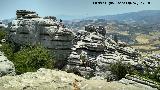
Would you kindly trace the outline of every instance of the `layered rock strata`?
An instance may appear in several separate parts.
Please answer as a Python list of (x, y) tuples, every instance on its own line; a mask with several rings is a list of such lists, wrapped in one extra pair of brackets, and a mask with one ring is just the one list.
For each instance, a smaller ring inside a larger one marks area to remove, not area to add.
[(42, 44), (44, 47), (52, 51), (54, 56), (56, 61), (57, 59), (56, 66), (62, 69), (64, 65), (65, 66), (64, 68), (66, 71), (75, 73), (88, 78), (92, 77), (96, 78), (100, 76), (102, 80), (108, 78), (114, 80), (116, 79), (116, 76), (112, 74), (110, 70), (109, 69), (111, 64), (113, 64), (120, 61), (125, 64), (129, 63), (138, 70), (139, 70), (143, 71), (144, 67), (145, 66), (149, 66), (150, 72), (153, 69), (158, 67), (160, 63), (157, 61), (149, 59), (143, 59), (145, 60), (140, 59), (140, 53), (136, 50), (134, 48), (128, 47), (125, 43), (119, 42), (116, 40), (114, 40), (107, 36), (105, 28), (101, 26), (96, 27), (92, 25), (89, 25), (85, 26), (85, 30), (79, 30), (75, 36), (72, 31), (68, 29), (62, 24), (62, 20), (58, 21), (54, 16), (39, 17), (37, 13), (33, 11), (21, 10), (17, 10), (16, 14), (17, 18), (12, 22), (9, 38), (11, 42), (15, 43), (17, 45), (34, 45), (38, 43)]
[(85, 27), (85, 30), (82, 30), (78, 31), (78, 32), (75, 39), (74, 40), (74, 47), (72, 48), (72, 52), (69, 57), (68, 60), (68, 65), (66, 66), (66, 70), (70, 72), (73, 72), (80, 75), (88, 77), (93, 76), (99, 76), (104, 78), (108, 78), (108, 76), (110, 76), (109, 78), (115, 79), (114, 75), (112, 75), (109, 69), (111, 64), (115, 63), (119, 61), (120, 61), (125, 64), (129, 63), (133, 66), (137, 67), (140, 69), (142, 69), (141, 64), (142, 63), (139, 59), (140, 54), (139, 53), (139, 52), (132, 48), (125, 45), (122, 45), (122, 43), (117, 43), (112, 39), (106, 36), (106, 31), (103, 26), (95, 27), (93, 25), (89, 25)]
[(57, 17), (51, 16), (44, 17), (39, 17), (37, 13), (36, 15), (36, 12), (23, 10), (17, 10), (16, 14), (17, 16), (18, 17), (14, 20), (13, 20), (10, 32), (9, 40), (18, 45), (34, 45), (38, 43), (42, 44), (44, 47), (52, 51), (53, 51), (53, 56), (54, 54), (56, 61), (57, 59), (57, 67), (63, 67), (65, 64), (67, 60), (69, 53), (70, 55), (72, 45), (72, 41), (74, 36), (72, 31), (64, 27), (64, 25), (55, 18)]

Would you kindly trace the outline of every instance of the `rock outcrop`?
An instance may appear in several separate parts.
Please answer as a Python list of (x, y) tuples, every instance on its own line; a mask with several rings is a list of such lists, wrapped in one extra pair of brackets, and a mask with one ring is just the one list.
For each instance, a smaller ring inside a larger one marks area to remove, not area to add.
[(7, 59), (7, 56), (6, 58), (2, 52), (0, 52), (0, 77), (6, 75), (15, 75), (15, 68), (13, 63)]
[(37, 13), (33, 11), (21, 10), (17, 10), (16, 12), (17, 18), (29, 19), (34, 18), (38, 18), (39, 17)]
[(72, 41), (74, 36), (72, 31), (66, 28), (65, 27), (62, 23), (55, 18), (57, 17), (52, 16), (48, 16), (43, 18), (38, 16), (39, 15), (35, 13), (37, 12), (31, 11), (21, 10), (17, 10), (17, 14), (16, 12), (17, 18), (14, 20), (13, 20), (10, 32), (10, 36), (9, 37), (10, 41), (11, 41), (19, 45), (34, 45), (38, 43), (42, 44), (44, 47), (52, 51), (54, 56), (55, 56), (55, 60), (57, 60), (57, 67), (62, 67), (66, 64), (69, 53), (70, 55), (72, 45)]
[(134, 48), (128, 47), (125, 43), (121, 42), (118, 42), (118, 40), (114, 40), (107, 36), (105, 28), (101, 26), (96, 27), (92, 25), (85, 26), (85, 30), (79, 30), (77, 34), (75, 36), (72, 31), (68, 29), (62, 24), (62, 20), (58, 21), (54, 16), (39, 17), (37, 13), (33, 11), (21, 10), (17, 10), (16, 14), (17, 18), (12, 22), (9, 38), (10, 42), (11, 41), (17, 45), (34, 45), (38, 43), (42, 44), (44, 47), (52, 51), (54, 56), (55, 56), (55, 60), (57, 60), (56, 65), (59, 69), (65, 69), (66, 71), (75, 73), (79, 75), (84, 76), (88, 78), (93, 77), (95, 77), (91, 79), (97, 79), (95, 78), (102, 77), (99, 79), (104, 79), (109, 78), (115, 80), (116, 76), (112, 74), (110, 70), (109, 69), (111, 64), (113, 64), (120, 61), (125, 64), (126, 64), (130, 63), (135, 69), (143, 71), (144, 67), (143, 69), (144, 64), (147, 65), (151, 66), (151, 68), (153, 68), (157, 67), (160, 63), (156, 61), (157, 62), (151, 63), (153, 62), (146, 59), (147, 60), (141, 60), (140, 57), (140, 53), (136, 50)]
[[(118, 43), (116, 42), (112, 39), (106, 36), (106, 31), (103, 26), (95, 27), (93, 25), (89, 25), (85, 27), (85, 30), (79, 30), (74, 40), (74, 47), (72, 48), (72, 52), (69, 57), (68, 60), (68, 65), (66, 66), (66, 70), (70, 72), (73, 72), (80, 75), (88, 77), (91, 76), (99, 76), (104, 78), (108, 78), (109, 75), (110, 77), (109, 78), (115, 78), (114, 75), (112, 75), (109, 69), (110, 65), (119, 61), (120, 61), (125, 64), (129, 63), (133, 66), (137, 67), (138, 66), (142, 63), (139, 59), (140, 54), (139, 53), (139, 52), (134, 49), (130, 47), (128, 47), (124, 44), (123, 46), (123, 43)], [(138, 68), (142, 69), (141, 67)]]
[[(159, 84), (156, 82), (146, 79), (142, 77), (140, 77), (136, 75), (126, 75), (125, 78), (123, 78), (120, 80), (120, 82), (125, 84), (131, 84), (131, 83), (137, 85), (137, 86), (143, 86), (144, 87), (145, 86), (145, 87), (153, 87), (153, 88), (157, 88), (157, 89), (160, 88)], [(138, 84), (138, 85), (137, 84)]]
[(148, 57), (144, 57), (143, 60), (143, 65), (147, 71), (151, 74), (154, 73), (155, 70), (159, 68), (160, 64), (160, 60), (159, 62), (160, 59), (159, 54), (154, 54), (150, 55)]
[[(149, 81), (145, 81), (138, 79), (134, 77), (130, 77), (128, 76), (119, 81), (110, 82), (106, 82), (106, 79), (111, 81), (113, 80), (117, 80), (117, 76), (112, 73), (110, 69), (111, 65), (120, 61), (124, 64), (131, 64), (135, 69), (143, 71), (145, 65), (149, 66), (150, 72), (153, 69), (158, 67), (160, 63), (157, 61), (151, 60), (151, 58), (147, 59), (141, 60), (139, 52), (133, 48), (127, 46), (126, 43), (118, 42), (118, 40), (114, 40), (107, 36), (105, 28), (101, 26), (96, 27), (92, 25), (85, 26), (85, 30), (79, 30), (75, 36), (72, 31), (68, 29), (62, 24), (62, 20), (58, 21), (54, 16), (39, 17), (37, 13), (33, 11), (21, 10), (17, 10), (16, 14), (17, 17), (12, 23), (9, 36), (9, 40), (16, 45), (33, 45), (40, 44), (51, 51), (55, 57), (56, 63), (56, 67), (66, 70), (68, 72), (72, 72), (72, 74), (67, 73), (63, 71), (59, 71), (46, 69), (42, 68), (35, 72), (28, 72), (24, 74), (13, 77), (11, 76), (5, 76), (0, 78), (0, 89), (14, 90), (20, 90), (24, 89), (29, 90), (42, 90), (46, 89), (47, 90), (54, 89), (63, 90), (61, 89), (70, 90), (98, 90), (96, 89), (105, 90), (148, 90), (157, 90), (155, 84)], [(7, 60), (7, 58), (3, 58), (0, 62), (0, 76), (7, 75), (14, 75), (15, 71), (13, 63)], [(90, 80), (87, 80), (81, 77), (74, 75), (73, 73), (77, 74), (86, 78), (90, 78)], [(157, 55), (152, 57), (157, 59)], [(0, 54), (1, 56), (5, 57)], [(158, 58), (159, 61), (159, 55)]]
[(0, 77), (0, 90), (158, 90), (155, 88), (153, 88), (149, 86), (146, 86), (142, 84), (135, 82), (131, 84), (127, 84), (130, 83), (128, 79), (124, 79), (120, 81), (107, 82), (104, 80), (87, 80), (72, 73), (67, 73), (63, 71), (59, 71), (47, 69), (42, 68), (38, 70), (36, 71), (38, 72), (28, 72), (24, 74), (15, 76), (8, 76)]

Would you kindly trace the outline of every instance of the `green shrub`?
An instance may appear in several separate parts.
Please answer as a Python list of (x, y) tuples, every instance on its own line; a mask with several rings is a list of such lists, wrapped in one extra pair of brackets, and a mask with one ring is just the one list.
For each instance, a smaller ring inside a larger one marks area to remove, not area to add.
[(4, 28), (1, 28), (0, 31), (0, 40), (4, 39), (6, 37), (7, 33), (6, 33)]
[(154, 75), (155, 82), (156, 81), (160, 83), (160, 65), (154, 72), (153, 76)]
[(152, 72), (154, 73), (152, 73), (145, 71), (147, 72), (143, 74), (144, 77), (145, 75), (145, 77), (157, 82), (160, 83), (160, 67), (159, 67)]
[(0, 51), (4, 52), (4, 54), (8, 59), (12, 61), (14, 56), (12, 45), (6, 42), (7, 43), (2, 43), (2, 46), (0, 47)]
[(43, 47), (39, 45), (35, 46), (26, 46), (22, 47), (19, 51), (15, 52), (13, 52), (15, 47), (10, 43), (6, 42), (7, 43), (2, 43), (2, 46), (0, 47), (0, 51), (4, 52), (4, 54), (8, 59), (14, 63), (16, 69), (16, 73), (19, 74), (21, 74), (27, 72), (31, 72), (35, 71), (40, 68), (46, 68), (53, 69), (54, 62), (54, 58), (50, 53), (50, 52)]
[(31, 46), (22, 48), (22, 49), (14, 54), (14, 58), (13, 63), (15, 64), (16, 72), (17, 74), (21, 74), (27, 72), (33, 72), (40, 68), (46, 68), (53, 69), (53, 58), (50, 54), (49, 51), (42, 47), (43, 46), (38, 45), (36, 46), (31, 47), (33, 46)]
[(110, 69), (113, 74), (117, 76), (118, 80), (119, 80), (125, 77), (126, 74), (128, 74), (132, 73), (131, 65), (129, 64), (124, 64), (120, 61), (117, 62), (113, 64), (112, 63)]

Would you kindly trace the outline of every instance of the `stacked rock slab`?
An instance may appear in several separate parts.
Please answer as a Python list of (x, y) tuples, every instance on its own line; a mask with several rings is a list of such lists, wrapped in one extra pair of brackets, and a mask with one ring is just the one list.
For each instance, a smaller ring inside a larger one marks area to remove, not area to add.
[(16, 12), (17, 18), (37, 18), (38, 16), (39, 15), (35, 13), (37, 12), (32, 11), (22, 10), (17, 10)]
[[(58, 66), (56, 67), (61, 67), (66, 63), (68, 55), (70, 54), (72, 45), (72, 41), (74, 36), (72, 31), (66, 28), (64, 28), (64, 25), (55, 18), (57, 17), (51, 16), (44, 17), (39, 17), (37, 13), (36, 15), (36, 12), (23, 10), (17, 10), (16, 14), (17, 16), (18, 17), (14, 20), (13, 20), (10, 32), (10, 37), (9, 35), (10, 41), (11, 41), (19, 45), (34, 45), (38, 43), (42, 44), (44, 47), (52, 51), (59, 65), (55, 64)], [(60, 66), (61, 64), (62, 66)]]
[[(138, 57), (139, 57), (139, 53), (135, 49), (128, 47), (125, 45), (120, 45), (123, 43), (117, 43), (112, 39), (108, 37), (106, 37), (106, 31), (103, 26), (96, 27), (92, 25), (89, 25), (85, 27), (85, 30), (81, 30), (77, 33), (76, 37), (73, 42), (74, 42), (74, 47), (71, 49), (73, 50), (68, 59), (68, 65), (66, 65), (66, 70), (69, 72), (73, 72), (80, 75), (88, 77), (93, 75), (94, 76), (99, 76), (103, 78), (109, 78), (105, 76), (112, 76), (111, 72), (109, 70), (110, 65), (119, 61), (121, 61), (124, 63), (131, 63), (131, 65), (136, 66), (140, 64), (141, 63)], [(110, 78), (113, 78), (114, 80), (114, 76)]]

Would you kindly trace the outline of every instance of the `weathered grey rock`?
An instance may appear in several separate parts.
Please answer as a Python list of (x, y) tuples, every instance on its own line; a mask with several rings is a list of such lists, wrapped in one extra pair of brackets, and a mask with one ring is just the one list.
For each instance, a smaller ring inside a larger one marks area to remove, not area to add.
[(156, 55), (152, 55), (149, 57), (144, 57), (142, 61), (143, 63), (143, 65), (146, 71), (147, 69), (149, 73), (153, 73), (157, 68), (158, 70), (159, 65), (160, 67), (160, 62), (157, 56)]
[(104, 26), (100, 26), (97, 28), (97, 32), (102, 35), (105, 36), (106, 35), (106, 31)]
[[(72, 48), (72, 52), (69, 57), (68, 60), (68, 64), (66, 70), (69, 71), (80, 74), (80, 75), (84, 76), (84, 75), (88, 77), (88, 76), (99, 77), (99, 76), (102, 78), (111, 80), (115, 80), (116, 78), (110, 71), (110, 65), (115, 63), (119, 61), (123, 61), (121, 62), (125, 64), (131, 63), (130, 64), (136, 67), (139, 65), (141, 66), (142, 64), (140, 63), (142, 63), (139, 59), (139, 52), (132, 48), (125, 45), (121, 45), (120, 43), (117, 43), (112, 39), (106, 36), (106, 31), (104, 27), (102, 26), (96, 27), (92, 25), (87, 25), (89, 26), (85, 26), (85, 30), (81, 30), (77, 32), (76, 38), (74, 40), (74, 47)], [(141, 68), (143, 67), (138, 67)], [(88, 68), (90, 69), (87, 69)]]
[(0, 52), (0, 76), (9, 75), (15, 75), (15, 68), (13, 63), (7, 59), (8, 58), (4, 56), (2, 52)]
[(32, 11), (22, 10), (17, 10), (16, 12), (17, 18), (37, 18), (38, 16), (39, 15), (35, 13), (37, 12)]
[(150, 57), (154, 59), (160, 60), (160, 54), (154, 54)]
[[(104, 27), (102, 26), (96, 27), (92, 25), (86, 26), (85, 25), (85, 30), (80, 30), (74, 37), (74, 33), (70, 30), (64, 27), (65, 26), (54, 17), (48, 16), (43, 18), (38, 16), (39, 15), (35, 13), (37, 12), (23, 10), (19, 10), (18, 12), (17, 10), (17, 19), (15, 19), (12, 23), (11, 29), (10, 32), (10, 40), (15, 43), (20, 45), (29, 44), (34, 45), (38, 43), (42, 44), (45, 47), (52, 51), (55, 57), (57, 67), (62, 68), (65, 66), (64, 70), (74, 73), (87, 78), (93, 77), (93, 79), (98, 79), (116, 80), (117, 78), (110, 70), (110, 65), (120, 61), (125, 64), (129, 63), (137, 69), (139, 70), (143, 70), (143, 60), (141, 61), (139, 57), (140, 55), (138, 51), (133, 48), (127, 46), (126, 44), (117, 42), (112, 39), (111, 38), (106, 36), (106, 31)], [(145, 62), (152, 67), (156, 66), (160, 64), (151, 63), (149, 60), (149, 63), (145, 61)]]
[(66, 28), (64, 28), (64, 25), (55, 18), (57, 17), (52, 16), (48, 16), (43, 18), (38, 16), (38, 14), (36, 14), (36, 12), (24, 10), (17, 10), (17, 19), (13, 20), (10, 32), (9, 40), (13, 42), (20, 45), (34, 45), (38, 43), (42, 44), (44, 47), (52, 51), (53, 51), (53, 55), (55, 56), (55, 60), (57, 60), (56, 64), (58, 68), (63, 68), (63, 67), (67, 61), (67, 59), (69, 55), (71, 52), (72, 45), (72, 41), (74, 37), (74, 35), (72, 31)]
[(47, 69), (42, 68), (38, 70), (36, 71), (38, 72), (28, 72), (24, 74), (15, 76), (8, 76), (0, 77), (0, 89), (3, 90), (158, 90), (155, 88), (153, 88), (149, 86), (140, 85), (136, 83), (137, 84), (127, 83), (128, 84), (121, 82), (123, 81), (106, 82), (106, 80), (87, 80), (83, 78), (73, 74), (74, 73), (67, 73), (63, 71), (59, 71)]
[(131, 75), (133, 76), (127, 75), (126, 76), (126, 77), (121, 79), (119, 82), (120, 82), (127, 85), (131, 84), (139, 87), (145, 87), (146, 89), (147, 90), (152, 90), (154, 87), (155, 90), (159, 88), (160, 86), (159, 87), (158, 83), (154, 82), (155, 81), (148, 80), (138, 76), (134, 75), (135, 76)]

